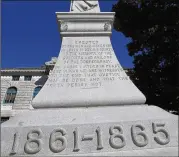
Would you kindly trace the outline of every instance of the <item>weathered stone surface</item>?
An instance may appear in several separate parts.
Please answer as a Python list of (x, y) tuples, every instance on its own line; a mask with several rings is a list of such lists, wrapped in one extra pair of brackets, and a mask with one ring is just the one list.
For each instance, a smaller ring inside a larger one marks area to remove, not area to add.
[(178, 116), (169, 113), (157, 107), (144, 105), (145, 101), (145, 96), (141, 93), (124, 72), (113, 51), (109, 37), (111, 33), (114, 13), (92, 13), (88, 14), (82, 13), (57, 13), (57, 19), (63, 40), (61, 50), (55, 66), (43, 88), (33, 101), (33, 107), (38, 109), (21, 113), (12, 118), (8, 121), (3, 123), (1, 129), (1, 155), (6, 156), (104, 156), (178, 156)]
[[(32, 102), (34, 108), (43, 108), (62, 107), (87, 106), (112, 105), (141, 104), (145, 104), (145, 97), (137, 88), (126, 74), (117, 59), (112, 48), (111, 43), (109, 37), (71, 37), (64, 37), (62, 44), (61, 51), (56, 64), (49, 78), (44, 86), (41, 91)], [(49, 95), (45, 97), (44, 95)]]
[[(178, 117), (167, 112), (155, 106), (139, 105), (133, 106), (115, 107), (79, 108), (74, 108), (33, 110), (33, 111), (20, 114), (13, 117), (8, 121), (2, 124), (1, 135), (1, 141), (2, 155), (7, 156), (14, 154), (13, 156), (49, 156), (80, 155), (84, 156), (87, 155), (93, 156), (92, 155), (100, 156), (98, 155), (115, 155), (119, 156), (122, 155), (126, 156), (130, 155), (135, 156), (178, 156)], [(132, 110), (132, 114), (128, 112)]]
[(114, 17), (114, 13), (62, 13), (56, 12), (60, 33), (62, 37), (62, 43), (61, 50), (53, 70), (49, 76), (49, 78), (38, 95), (33, 99), (32, 104), (34, 108), (48, 108), (71, 107), (77, 107), (82, 106), (86, 107), (91, 106), (104, 106), (125, 105), (144, 104), (146, 100), (145, 96), (143, 95), (126, 74), (116, 57), (111, 44), (110, 37)]

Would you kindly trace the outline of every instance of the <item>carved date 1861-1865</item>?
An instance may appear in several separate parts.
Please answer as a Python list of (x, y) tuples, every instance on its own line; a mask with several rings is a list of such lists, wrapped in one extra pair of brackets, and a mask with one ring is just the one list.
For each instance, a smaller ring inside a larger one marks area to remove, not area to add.
[[(96, 151), (105, 149), (106, 145), (106, 142), (107, 142), (112, 149), (119, 150), (123, 148), (125, 148), (127, 141), (126, 143), (127, 138), (124, 134), (123, 127), (119, 125), (114, 125), (110, 127), (109, 126), (108, 135), (108, 141), (104, 141), (106, 140), (106, 139), (100, 126), (96, 127), (96, 130), (91, 134), (86, 134), (80, 135), (80, 131), (78, 127), (75, 128), (73, 132), (73, 139), (69, 139), (73, 141), (73, 148), (71, 148), (71, 152), (80, 152), (81, 150), (80, 146), (82, 145), (82, 141), (90, 141), (95, 140), (96, 142)], [(165, 123), (152, 123), (153, 139), (149, 139), (148, 135), (147, 134), (145, 126), (141, 124), (136, 124), (131, 126), (131, 138), (134, 145), (139, 148), (147, 146), (149, 144), (149, 140), (153, 140), (155, 142), (160, 145), (165, 145), (169, 143), (170, 142), (170, 138), (169, 134), (165, 128)], [(70, 136), (64, 128), (57, 128), (52, 131), (49, 136), (49, 140), (48, 143), (50, 151), (54, 153), (61, 153), (67, 148), (68, 144), (67, 136)], [(27, 154), (32, 154), (30, 155), (36, 154), (40, 152), (42, 148), (44, 143), (44, 139), (42, 131), (38, 128), (39, 129), (34, 129), (30, 131), (27, 135), (27, 138), (24, 147), (24, 152)], [(11, 155), (13, 155), (17, 153), (18, 146), (20, 134), (17, 131), (14, 135), (14, 139), (12, 144), (12, 148), (10, 154)], [(161, 136), (162, 133), (165, 136)]]

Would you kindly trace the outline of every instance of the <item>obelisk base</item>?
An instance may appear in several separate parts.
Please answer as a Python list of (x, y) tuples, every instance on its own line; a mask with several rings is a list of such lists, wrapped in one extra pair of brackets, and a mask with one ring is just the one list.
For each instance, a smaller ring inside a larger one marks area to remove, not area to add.
[[(178, 156), (178, 116), (169, 113), (155, 106), (139, 105), (131, 106), (112, 106), (108, 107), (74, 108), (50, 109), (40, 109), (24, 112), (11, 118), (9, 121), (3, 123), (1, 129), (1, 155), (4, 156), (51, 156), (63, 156), (68, 155), (73, 156), (77, 155), (86, 156), (122, 156)], [(133, 111), (130, 114), (129, 111)]]

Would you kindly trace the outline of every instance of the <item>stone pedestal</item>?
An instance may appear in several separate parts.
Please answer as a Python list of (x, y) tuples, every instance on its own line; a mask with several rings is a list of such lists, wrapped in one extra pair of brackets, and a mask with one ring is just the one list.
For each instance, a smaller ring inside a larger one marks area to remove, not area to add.
[(14, 117), (2, 124), (1, 137), (1, 144), (2, 156), (49, 156), (63, 156), (67, 155), (74, 156), (76, 155), (81, 156), (146, 156), (178, 156), (178, 117), (167, 112), (155, 106), (139, 105), (134, 105), (132, 106), (95, 107), (85, 108), (74, 108), (52, 109), (37, 109), (30, 112), (25, 112)]
[(114, 16), (114, 13), (56, 13), (60, 31), (62, 38), (62, 44), (59, 56), (55, 66), (49, 78), (39, 94), (35, 98), (32, 103), (34, 108), (56, 108), (60, 107), (99, 106), (127, 105), (144, 104), (146, 100), (144, 95), (139, 91), (126, 74), (117, 59), (113, 50), (111, 43), (110, 38)]
[(35, 110), (31, 111), (26, 111), (15, 116), (8, 121), (3, 123), (1, 127), (1, 155), (4, 156), (101, 156), (178, 156), (178, 116), (169, 113), (157, 107), (145, 105), (145, 97), (132, 82), (123, 70), (115, 55), (111, 45), (110, 38), (114, 14), (115, 13), (56, 13), (62, 38), (62, 44), (61, 51), (55, 66), (46, 83), (34, 100), (32, 104)]

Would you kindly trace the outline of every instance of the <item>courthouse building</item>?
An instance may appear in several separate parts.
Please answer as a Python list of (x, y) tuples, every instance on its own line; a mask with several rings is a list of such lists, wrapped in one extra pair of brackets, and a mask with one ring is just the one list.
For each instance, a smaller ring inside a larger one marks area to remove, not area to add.
[[(51, 61), (47, 62), (42, 66), (37, 68), (16, 68), (2, 69), (1, 72), (1, 122), (8, 120), (11, 116), (15, 116), (14, 115), (24, 111), (25, 110), (29, 110), (34, 108), (31, 105), (32, 99), (36, 96), (43, 86), (48, 78), (48, 76), (55, 64), (57, 59), (56, 57), (52, 57)], [(130, 74), (131, 70), (127, 69), (125, 69), (126, 73), (130, 76)]]

